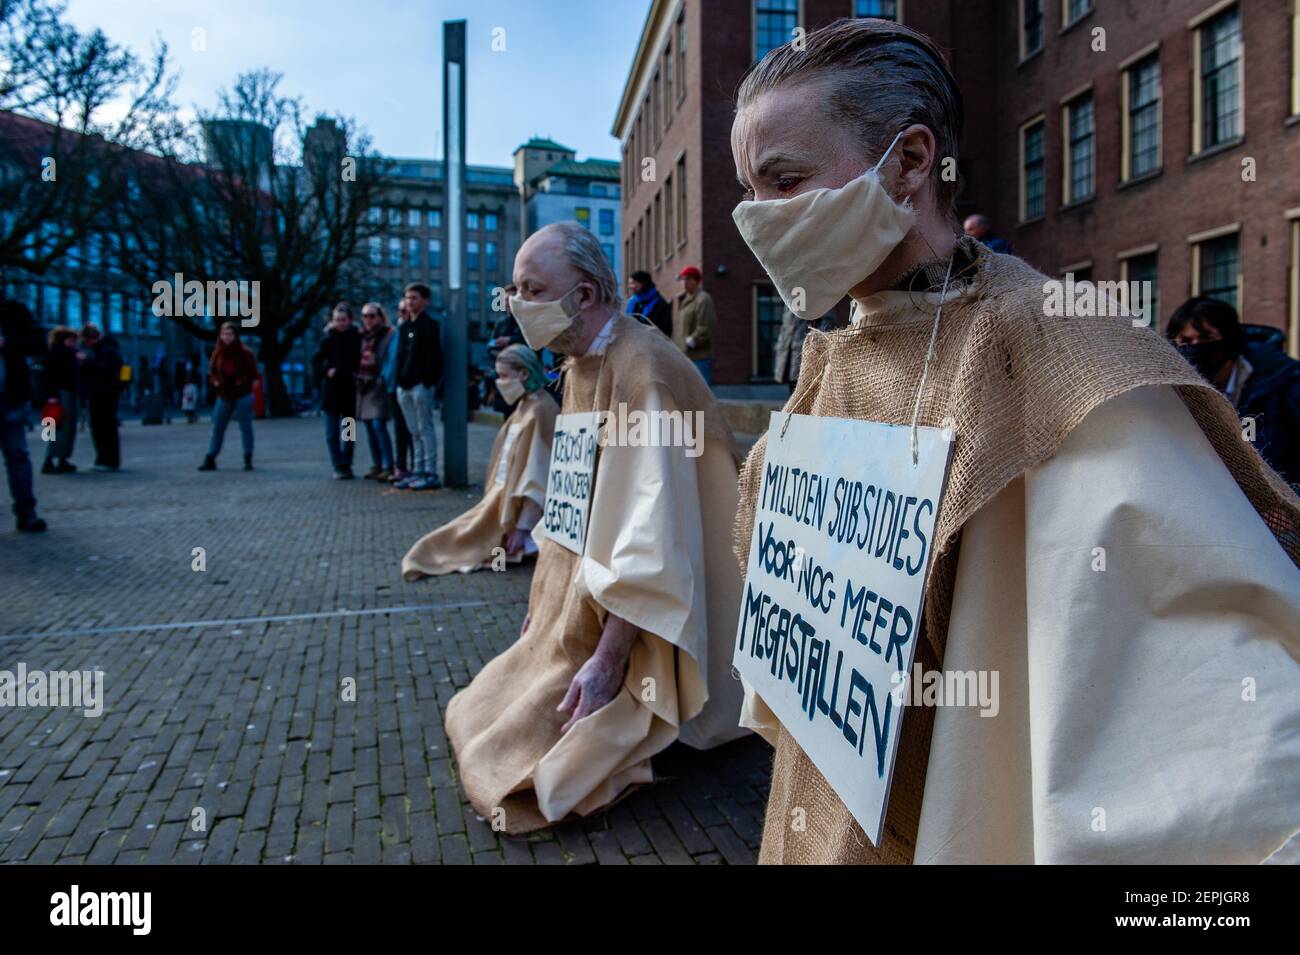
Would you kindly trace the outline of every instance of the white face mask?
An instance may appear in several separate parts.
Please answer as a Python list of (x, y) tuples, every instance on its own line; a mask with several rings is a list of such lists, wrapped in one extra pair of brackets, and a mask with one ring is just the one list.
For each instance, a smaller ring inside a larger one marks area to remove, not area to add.
[(901, 131), (876, 165), (867, 172), (837, 189), (820, 188), (786, 199), (743, 201), (733, 210), (733, 218), (747, 244), (771, 278), (787, 307), (799, 318), (815, 321), (832, 308), (855, 286), (874, 272), (914, 226), (915, 212), (909, 205), (899, 205), (890, 197), (877, 172), (901, 137)]
[(509, 299), (511, 313), (516, 320), (529, 347), (535, 350), (540, 350), (549, 346), (554, 339), (572, 325), (575, 316), (570, 314), (564, 305), (564, 300), (580, 286), (576, 286), (558, 299), (542, 302), (526, 301), (518, 292)]
[(505, 401), (512, 406), (525, 394), (526, 390), (523, 380), (515, 378), (498, 378), (496, 384), (498, 390)]

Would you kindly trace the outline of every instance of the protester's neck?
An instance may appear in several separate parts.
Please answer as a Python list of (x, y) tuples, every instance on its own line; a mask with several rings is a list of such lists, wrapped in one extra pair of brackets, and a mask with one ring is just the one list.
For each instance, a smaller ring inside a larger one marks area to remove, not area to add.
[(586, 354), (601, 331), (610, 319), (615, 317), (615, 312), (607, 306), (590, 310), (583, 319), (581, 335), (569, 352), (570, 357), (577, 358)]
[(952, 255), (958, 239), (949, 223), (938, 221), (919, 222), (904, 239), (869, 277), (850, 290), (850, 297), (859, 300), (892, 287), (897, 279), (923, 264), (938, 259), (946, 259)]

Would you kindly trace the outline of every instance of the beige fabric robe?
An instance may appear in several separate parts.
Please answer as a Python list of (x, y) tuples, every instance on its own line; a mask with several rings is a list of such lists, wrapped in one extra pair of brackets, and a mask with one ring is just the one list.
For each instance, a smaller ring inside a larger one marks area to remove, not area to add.
[[(740, 598), (740, 573), (730, 555), (731, 518), (737, 501), (735, 445), (713, 397), (688, 361), (655, 329), (623, 316), (612, 320), (610, 344), (573, 362), (565, 379), (565, 413), (625, 408), (703, 413), (702, 455), (690, 458), (682, 447), (603, 447), (598, 454), (585, 553), (582, 558), (543, 536), (530, 596), (528, 628), (511, 648), (491, 662), (447, 705), (446, 728), (457, 757), (462, 784), (477, 812), (517, 834), (605, 807), (633, 784), (651, 782), (650, 757), (678, 739), (702, 749), (739, 737), (740, 684), (731, 677), (730, 657)], [(611, 612), (639, 626), (622, 689), (609, 704), (559, 734), (568, 717), (556, 711), (575, 673), (597, 648), (606, 615)]]
[[(558, 407), (554, 399), (544, 390), (538, 390), (522, 397), (496, 436), (484, 480), (484, 495), (469, 511), (418, 539), (402, 559), (402, 575), (408, 581), (455, 572), (465, 573), (491, 566), (493, 549), (503, 545), (504, 536), (515, 527), (525, 501), (531, 500), (541, 508), (545, 503), (546, 481)], [(520, 554), (511, 560), (516, 563), (523, 559)]]
[[(942, 669), (999, 671), (999, 711), (987, 718), (975, 707), (908, 708), (903, 721), (933, 719), (914, 859), (918, 863), (1258, 863), (1295, 839), (1300, 820), (1300, 575), (1172, 388), (1137, 388), (1101, 404), (1070, 432), (1052, 458), (1015, 479), (963, 526)], [(762, 861), (802, 856), (801, 839), (835, 844), (829, 834), (791, 831), (782, 806), (769, 806)], [(748, 692), (742, 720), (777, 745), (793, 745), (764, 702)], [(1097, 548), (1104, 548), (1105, 570), (1097, 570)]]

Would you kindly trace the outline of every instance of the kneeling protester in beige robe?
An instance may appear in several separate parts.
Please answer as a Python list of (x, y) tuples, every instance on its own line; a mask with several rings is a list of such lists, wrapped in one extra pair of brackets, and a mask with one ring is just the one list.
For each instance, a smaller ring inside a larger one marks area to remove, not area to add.
[[(1043, 319), (1041, 277), (1017, 260), (967, 244), (977, 271), (944, 305), (932, 379), (937, 389), (922, 400), (921, 423), (954, 427), (955, 444), (924, 607), (925, 635), (915, 658), (882, 843), (874, 848), (820, 772), (756, 693), (747, 695), (744, 722), (772, 741), (777, 751), (760, 860), (767, 862), (1068, 863), (1209, 863), (1262, 861), (1295, 837), (1300, 822), (1300, 501), (1244, 440), (1231, 406), (1159, 337), (1122, 319)], [(908, 370), (922, 361), (938, 296), (882, 292), (857, 303), (857, 325), (843, 332), (808, 334), (801, 382), (787, 409), (798, 413), (907, 423), (912, 409)], [(993, 696), (956, 705), (920, 705), (920, 673), (997, 675)], [(766, 442), (757, 444), (744, 468), (737, 537), (747, 555)], [(795, 807), (806, 810), (807, 826), (791, 827)]]
[[(769, 52), (741, 82), (732, 141), (738, 176), (754, 193), (732, 215), (789, 308), (808, 319), (848, 295), (855, 304), (855, 325), (839, 332), (807, 334), (797, 388), (786, 412), (937, 431), (947, 442), (947, 476), (933, 528), (919, 632), (906, 687), (881, 835), (874, 846), (845, 804), (862, 796), (823, 753), (824, 768), (842, 780), (839, 794), (772, 709), (789, 710), (771, 688), (747, 698), (745, 720), (774, 743), (776, 751), (760, 861), (832, 863), (1255, 863), (1289, 854), (1300, 819), (1300, 499), (1257, 454), (1230, 404), (1152, 329), (1140, 284), (1120, 306), (1090, 283), (1052, 281), (1020, 260), (954, 234), (953, 208), (962, 98), (941, 52), (928, 38), (905, 25), (865, 18), (838, 22)], [(736, 555), (748, 556), (768, 441), (759, 440), (742, 469)], [(946, 688), (976, 677), (976, 699), (924, 694), (937, 670)], [(855, 111), (825, 109), (826, 102), (857, 103)], [(847, 571), (863, 566), (836, 552)]]
[(533, 351), (516, 344), (505, 349), (497, 361), (498, 387), (508, 399), (518, 403), (496, 436), (484, 480), (484, 495), (473, 508), (418, 540), (402, 559), (402, 575), (408, 581), (455, 572), (467, 573), (484, 568), (499, 568), (498, 557), (515, 564), (537, 549), (528, 535), (540, 516), (545, 503), (546, 480), (558, 406), (547, 390), (540, 362)]
[[(606, 441), (597, 452), (582, 554), (545, 535), (546, 518), (533, 531), (540, 545), (525, 622), (517, 643), (490, 663), (447, 705), (446, 724), (465, 790), (478, 813), (511, 833), (525, 832), (606, 807), (632, 786), (652, 781), (650, 758), (678, 739), (702, 750), (738, 737), (742, 687), (731, 675), (730, 656), (740, 597), (740, 575), (730, 557), (730, 506), (737, 502), (735, 444), (711, 393), (693, 366), (658, 331), (617, 313), (615, 285), (598, 245), (575, 267), (566, 249), (584, 248), (591, 234), (574, 223), (544, 228), (527, 241), (516, 259), (515, 278), (523, 297), (511, 306), (531, 346), (552, 348), (569, 356), (564, 382), (563, 414), (606, 411)], [(673, 427), (642, 429), (638, 436), (625, 424), (639, 412)], [(560, 301), (550, 336), (535, 311)], [(593, 695), (593, 670), (608, 676), (606, 693)], [(624, 633), (619, 654), (605, 652)], [(658, 439), (675, 434), (676, 444)]]

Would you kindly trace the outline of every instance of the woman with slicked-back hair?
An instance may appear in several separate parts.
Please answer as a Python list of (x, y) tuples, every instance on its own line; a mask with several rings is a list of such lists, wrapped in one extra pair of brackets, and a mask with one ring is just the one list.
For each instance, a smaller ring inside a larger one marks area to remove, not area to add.
[[(984, 706), (905, 706), (881, 835), (874, 845), (835, 789), (794, 736), (812, 731), (777, 716), (787, 701), (748, 690), (742, 721), (775, 745), (774, 773), (761, 853), (763, 862), (1258, 862), (1285, 846), (1300, 827), (1294, 796), (1300, 787), (1300, 570), (1300, 500), (1243, 439), (1233, 408), (1160, 337), (1096, 297), (1090, 315), (1055, 309), (1053, 283), (1023, 262), (959, 234), (954, 208), (963, 101), (940, 49), (917, 31), (879, 19), (841, 20), (766, 54), (740, 85), (731, 143), (745, 197), (733, 217), (790, 310), (807, 321), (851, 297), (851, 327), (806, 335), (798, 384), (785, 410), (800, 415), (944, 429), (953, 439), (914, 645), (914, 663), (926, 671), (992, 676), (996, 697)], [(756, 444), (741, 473), (737, 556), (747, 558), (768, 441)], [(1261, 687), (1246, 702), (1243, 677)]]

